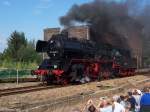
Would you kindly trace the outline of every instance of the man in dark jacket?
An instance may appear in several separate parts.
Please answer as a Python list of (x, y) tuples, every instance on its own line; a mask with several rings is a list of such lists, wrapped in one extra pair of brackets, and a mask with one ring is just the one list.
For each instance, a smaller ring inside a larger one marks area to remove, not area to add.
[(131, 106), (131, 111), (134, 111), (135, 109), (136, 101), (134, 97), (132, 96), (132, 92), (128, 92), (129, 99), (128, 97), (127, 101), (130, 102)]

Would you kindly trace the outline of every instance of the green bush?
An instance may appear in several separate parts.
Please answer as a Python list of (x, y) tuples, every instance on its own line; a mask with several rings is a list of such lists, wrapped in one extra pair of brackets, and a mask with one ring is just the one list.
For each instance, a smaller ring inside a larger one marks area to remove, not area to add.
[(0, 68), (4, 68), (15, 69), (36, 69), (38, 65), (36, 62), (31, 62), (33, 63), (29, 62), (13, 62), (5, 60), (2, 62), (1, 61)]

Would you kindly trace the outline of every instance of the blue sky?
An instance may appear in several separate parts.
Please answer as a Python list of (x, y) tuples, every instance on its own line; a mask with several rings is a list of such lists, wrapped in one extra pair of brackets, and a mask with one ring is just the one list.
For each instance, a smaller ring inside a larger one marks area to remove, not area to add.
[[(2, 52), (7, 46), (7, 40), (11, 33), (15, 30), (20, 31), (25, 33), (26, 37), (30, 40), (35, 39), (35, 40), (42, 39), (43, 37), (43, 29), (49, 27), (58, 27), (60, 26), (59, 21), (59, 17), (65, 15), (65, 14), (70, 8), (73, 4), (81, 4), (92, 1), (94, 0), (0, 0), (0, 52)], [(122, 1), (120, 0), (115, 0), (118, 1)]]

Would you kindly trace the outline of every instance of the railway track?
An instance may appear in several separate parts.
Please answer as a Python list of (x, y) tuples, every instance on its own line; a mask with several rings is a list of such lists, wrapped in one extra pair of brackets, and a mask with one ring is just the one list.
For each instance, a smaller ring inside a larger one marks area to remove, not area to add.
[[(56, 88), (60, 87), (64, 87), (61, 85), (52, 85), (48, 86), (44, 85), (35, 85), (33, 86), (28, 86), (24, 87), (12, 88), (4, 89), (0, 89), (0, 97), (5, 96), (13, 95), (16, 94), (20, 94), (25, 93), (38, 91), (43, 90)], [(135, 72), (137, 73), (135, 74), (142, 73), (140, 74), (144, 73), (145, 73), (145, 74), (150, 72), (150, 69), (146, 69), (141, 71), (140, 70)]]
[(0, 91), (0, 98), (2, 96), (6, 96), (10, 95), (19, 94), (31, 92), (38, 91), (42, 90), (56, 88), (61, 86), (52, 85), (54, 86), (37, 85), (34, 86), (20, 87), (16, 88), (2, 89)]

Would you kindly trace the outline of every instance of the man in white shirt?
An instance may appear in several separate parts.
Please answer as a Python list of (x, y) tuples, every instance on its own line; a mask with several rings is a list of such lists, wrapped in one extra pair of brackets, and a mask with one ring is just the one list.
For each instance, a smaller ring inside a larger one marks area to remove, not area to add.
[(120, 104), (116, 102), (114, 102), (113, 105), (113, 112), (125, 112), (125, 108)]
[(125, 108), (120, 104), (117, 102), (117, 101), (119, 97), (120, 96), (115, 95), (114, 97), (113, 95), (113, 103), (112, 108), (113, 112), (125, 112)]

